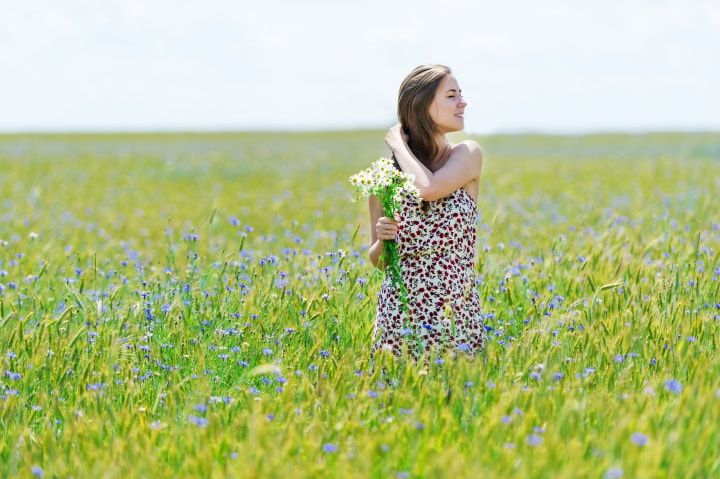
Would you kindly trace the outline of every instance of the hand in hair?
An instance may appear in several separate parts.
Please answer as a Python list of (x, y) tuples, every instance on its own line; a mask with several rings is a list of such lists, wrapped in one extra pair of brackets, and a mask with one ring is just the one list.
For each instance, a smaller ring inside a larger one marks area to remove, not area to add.
[(404, 132), (399, 122), (389, 129), (385, 137), (385, 141), (389, 148), (393, 149), (393, 148), (402, 143), (407, 143), (408, 139), (409, 139), (408, 135)]

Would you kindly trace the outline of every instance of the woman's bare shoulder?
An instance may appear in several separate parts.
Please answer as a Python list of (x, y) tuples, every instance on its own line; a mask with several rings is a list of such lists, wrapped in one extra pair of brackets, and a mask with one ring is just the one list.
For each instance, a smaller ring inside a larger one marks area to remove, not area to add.
[(451, 151), (456, 152), (471, 153), (482, 152), (482, 148), (477, 141), (471, 139), (467, 139), (457, 144), (451, 144)]

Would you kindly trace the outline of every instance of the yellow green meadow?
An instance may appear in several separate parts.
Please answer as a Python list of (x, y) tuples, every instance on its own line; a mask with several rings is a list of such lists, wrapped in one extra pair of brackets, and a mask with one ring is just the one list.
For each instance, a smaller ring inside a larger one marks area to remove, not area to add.
[(720, 134), (613, 134), (578, 136), (505, 135), (474, 137), (486, 152), (477, 216), (477, 282), (490, 342), (475, 360), (451, 351), (424, 364), (368, 353), (381, 275), (369, 262), (370, 225), (367, 202), (352, 203), (348, 177), (387, 153), (383, 130), (319, 133), (0, 135), (0, 477), (164, 477), (591, 478), (720, 477)]

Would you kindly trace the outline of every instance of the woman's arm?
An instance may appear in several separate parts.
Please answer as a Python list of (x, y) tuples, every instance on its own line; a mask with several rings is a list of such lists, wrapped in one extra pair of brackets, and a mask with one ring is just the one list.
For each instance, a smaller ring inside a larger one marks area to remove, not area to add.
[(456, 147), (451, 156), (442, 168), (433, 173), (415, 157), (408, 145), (400, 126), (396, 125), (390, 129), (386, 137), (386, 142), (393, 152), (402, 170), (407, 173), (412, 173), (415, 177), (415, 185), (418, 189), (423, 200), (428, 201), (433, 201), (447, 196), (480, 176), (482, 168), (483, 155), (479, 145), (474, 140), (466, 140)]

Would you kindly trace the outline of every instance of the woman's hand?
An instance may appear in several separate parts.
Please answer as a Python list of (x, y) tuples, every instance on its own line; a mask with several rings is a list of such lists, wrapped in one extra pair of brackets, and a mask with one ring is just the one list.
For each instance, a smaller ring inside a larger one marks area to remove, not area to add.
[(389, 148), (394, 151), (397, 148), (403, 143), (407, 143), (409, 137), (405, 133), (402, 128), (402, 126), (398, 123), (389, 129), (385, 137), (385, 141)]
[(386, 241), (396, 240), (397, 235), (398, 231), (397, 221), (399, 218), (396, 213), (395, 220), (391, 219), (387, 217), (383, 216), (379, 218), (376, 224), (376, 232), (377, 238), (381, 240)]

